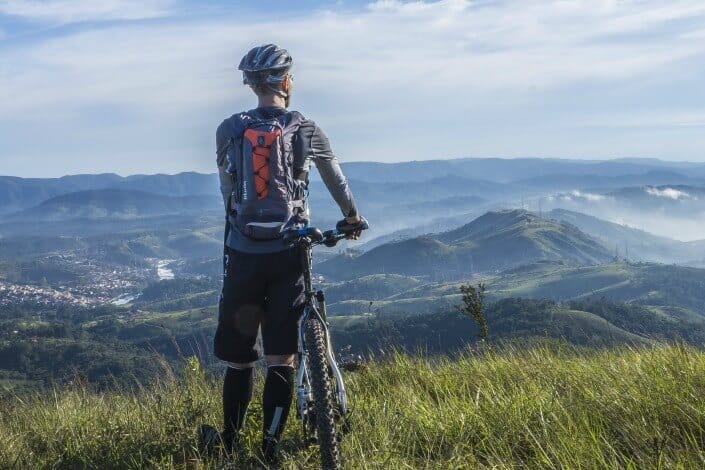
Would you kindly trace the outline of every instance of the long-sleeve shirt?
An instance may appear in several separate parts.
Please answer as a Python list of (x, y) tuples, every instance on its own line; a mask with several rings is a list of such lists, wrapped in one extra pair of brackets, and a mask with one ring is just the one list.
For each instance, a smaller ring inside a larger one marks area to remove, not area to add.
[[(301, 124), (294, 142), (294, 155), (303, 162), (303, 171), (308, 172), (313, 161), (329, 192), (340, 208), (344, 217), (351, 217), (357, 215), (357, 210), (353, 196), (346, 179), (342, 171), (337, 158), (331, 149), (329, 141), (324, 132), (311, 120), (306, 119)], [(236, 114), (221, 123), (216, 132), (217, 161), (220, 180), (220, 188), (226, 209), (234, 188), (233, 177), (226, 171), (228, 164), (226, 156), (229, 144), (236, 135), (237, 129), (234, 119), (238, 119)], [(250, 239), (235, 229), (231, 229), (226, 244), (234, 250), (255, 253), (266, 253), (280, 251), (287, 248), (278, 240), (259, 241)], [(261, 107), (256, 110), (261, 115), (268, 118), (278, 116), (288, 111), (284, 108), (276, 107)]]

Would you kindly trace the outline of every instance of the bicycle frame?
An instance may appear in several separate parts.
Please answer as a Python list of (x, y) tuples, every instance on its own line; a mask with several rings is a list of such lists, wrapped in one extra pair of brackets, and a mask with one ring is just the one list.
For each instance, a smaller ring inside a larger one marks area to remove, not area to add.
[[(311, 253), (313, 244), (309, 239), (301, 243), (304, 259), (305, 303), (304, 309), (298, 324), (299, 336), (298, 358), (299, 362), (297, 373), (297, 416), (307, 425), (310, 417), (309, 413), (310, 405), (313, 401), (309, 379), (308, 353), (305, 340), (305, 328), (306, 322), (311, 315), (317, 316), (320, 320), (323, 327), (327, 345), (326, 352), (328, 365), (336, 384), (336, 399), (341, 417), (345, 417), (348, 411), (346, 390), (344, 385), (343, 378), (334, 356), (328, 326), (326, 321), (325, 298), (322, 291), (314, 292), (312, 282), (312, 257)], [(314, 302), (315, 298), (319, 306)]]

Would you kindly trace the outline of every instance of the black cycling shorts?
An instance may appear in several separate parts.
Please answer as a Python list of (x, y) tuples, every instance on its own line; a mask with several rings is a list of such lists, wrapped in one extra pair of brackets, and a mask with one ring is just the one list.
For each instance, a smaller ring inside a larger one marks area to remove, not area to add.
[(288, 355), (298, 352), (298, 335), (297, 324), (305, 303), (304, 270), (301, 248), (293, 248), (282, 252), (261, 254), (245, 253), (226, 248), (225, 273), (219, 307), (219, 319), (214, 341), (214, 355), (222, 360), (237, 363), (246, 363), (256, 361), (260, 356), (256, 346), (258, 329), (261, 325), (263, 350), (265, 355)]

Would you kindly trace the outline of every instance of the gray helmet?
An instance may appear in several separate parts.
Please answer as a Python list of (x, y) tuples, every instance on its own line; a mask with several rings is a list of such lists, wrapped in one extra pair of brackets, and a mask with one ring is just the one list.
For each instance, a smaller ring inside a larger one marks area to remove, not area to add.
[(288, 51), (273, 44), (267, 44), (255, 47), (248, 52), (242, 59), (238, 67), (243, 73), (243, 83), (247, 85), (253, 85), (276, 84), (281, 82), (289, 72), (292, 64), (292, 59)]

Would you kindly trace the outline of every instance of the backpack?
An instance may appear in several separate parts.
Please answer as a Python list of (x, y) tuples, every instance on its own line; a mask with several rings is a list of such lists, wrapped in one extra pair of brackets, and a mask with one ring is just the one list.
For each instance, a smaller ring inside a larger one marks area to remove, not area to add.
[(305, 225), (307, 212), (306, 201), (306, 182), (296, 178), (303, 168), (302, 156), (295, 157), (293, 142), (304, 118), (299, 112), (287, 112), (273, 118), (264, 118), (255, 111), (250, 111), (233, 117), (236, 130), (227, 152), (228, 165), (227, 170), (233, 177), (234, 187), (228, 210), (230, 226), (250, 238), (256, 240), (273, 240), (281, 237), (282, 231), (291, 228), (298, 228)]

